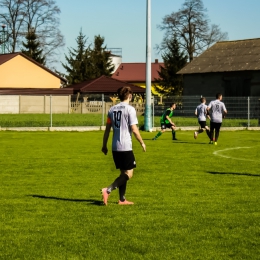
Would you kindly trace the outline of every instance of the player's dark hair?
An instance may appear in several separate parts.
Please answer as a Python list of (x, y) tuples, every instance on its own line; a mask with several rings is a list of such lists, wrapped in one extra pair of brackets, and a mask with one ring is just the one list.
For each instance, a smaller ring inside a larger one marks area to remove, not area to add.
[(206, 98), (205, 97), (201, 97), (200, 100), (202, 104), (204, 101), (206, 101)]
[(122, 86), (124, 87), (119, 88), (117, 91), (118, 96), (121, 101), (123, 101), (127, 99), (130, 93), (131, 95), (132, 93), (132, 92), (131, 88), (127, 86)]
[(170, 104), (170, 107), (173, 107), (171, 106), (176, 105), (176, 103), (174, 102)]
[(218, 99), (223, 95), (221, 93), (217, 93), (216, 95), (216, 99)]

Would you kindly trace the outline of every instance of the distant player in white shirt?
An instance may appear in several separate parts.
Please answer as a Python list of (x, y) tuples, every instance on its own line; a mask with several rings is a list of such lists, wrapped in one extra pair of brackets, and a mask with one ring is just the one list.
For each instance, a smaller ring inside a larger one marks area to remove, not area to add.
[(201, 104), (196, 107), (195, 111), (195, 115), (196, 115), (198, 119), (198, 124), (199, 122), (200, 126), (199, 130), (194, 132), (194, 138), (197, 139), (198, 135), (199, 134), (205, 131), (210, 139), (210, 133), (209, 128), (206, 124), (206, 118), (208, 117), (210, 120), (210, 117), (207, 112), (207, 105), (205, 104), (206, 102), (206, 98), (204, 97), (200, 98)]
[[(210, 144), (214, 144), (217, 145), (218, 137), (219, 139), (219, 134), (222, 123), (222, 118), (224, 118), (227, 113), (227, 110), (224, 103), (220, 101), (222, 100), (222, 95), (221, 93), (217, 93), (216, 96), (216, 100), (211, 101), (208, 106), (207, 110), (209, 111), (211, 119), (210, 126)], [(215, 140), (214, 137), (214, 133), (215, 135)]]
[(103, 138), (102, 152), (106, 155), (108, 151), (107, 144), (111, 128), (112, 126), (113, 130), (112, 150), (114, 162), (117, 169), (120, 169), (120, 175), (112, 184), (107, 187), (102, 189), (103, 202), (106, 206), (109, 195), (114, 189), (119, 188), (119, 198), (118, 205), (129, 205), (134, 203), (126, 200), (125, 197), (127, 182), (133, 175), (133, 170), (136, 166), (135, 158), (132, 149), (132, 133), (139, 142), (143, 150), (146, 151), (146, 147), (143, 141), (137, 126), (138, 122), (135, 109), (129, 103), (132, 98), (132, 92), (130, 87), (121, 87), (117, 92), (121, 102), (110, 109), (108, 113), (106, 127)]

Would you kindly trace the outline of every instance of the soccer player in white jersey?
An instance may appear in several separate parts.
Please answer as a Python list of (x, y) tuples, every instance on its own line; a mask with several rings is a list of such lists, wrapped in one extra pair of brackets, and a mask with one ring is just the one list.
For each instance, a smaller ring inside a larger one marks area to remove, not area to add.
[(198, 119), (198, 124), (199, 122), (200, 126), (199, 130), (194, 132), (194, 138), (197, 139), (198, 135), (199, 134), (205, 131), (210, 139), (210, 133), (209, 128), (206, 124), (206, 118), (208, 117), (210, 120), (210, 117), (207, 112), (207, 105), (204, 103), (206, 103), (206, 99), (205, 97), (201, 97), (200, 102), (201, 100), (201, 104), (196, 107), (195, 111), (195, 115), (196, 115)]
[(132, 148), (132, 133), (139, 142), (144, 152), (146, 151), (146, 147), (143, 141), (137, 126), (138, 122), (135, 109), (129, 103), (132, 98), (132, 91), (130, 87), (120, 87), (117, 92), (121, 102), (119, 104), (115, 105), (109, 110), (107, 118), (106, 127), (103, 138), (102, 152), (106, 155), (108, 151), (107, 144), (111, 128), (113, 128), (113, 132), (112, 149), (113, 157), (116, 168), (120, 170), (120, 175), (115, 180), (112, 184), (107, 187), (102, 189), (103, 203), (107, 205), (108, 198), (110, 193), (117, 188), (119, 189), (119, 198), (118, 205), (129, 205), (134, 203), (126, 200), (125, 197), (127, 182), (133, 175), (133, 169), (136, 168), (136, 164), (134, 154)]
[[(227, 114), (227, 110), (224, 103), (220, 100), (222, 100), (222, 95), (221, 93), (217, 93), (216, 96), (216, 100), (211, 101), (208, 106), (207, 109), (210, 113), (211, 120), (210, 123), (210, 144), (214, 144), (217, 145), (217, 143), (219, 136), (220, 129), (222, 124), (222, 120), (225, 116)], [(215, 135), (215, 140), (214, 137), (214, 133)], [(214, 140), (215, 142), (212, 141)]]

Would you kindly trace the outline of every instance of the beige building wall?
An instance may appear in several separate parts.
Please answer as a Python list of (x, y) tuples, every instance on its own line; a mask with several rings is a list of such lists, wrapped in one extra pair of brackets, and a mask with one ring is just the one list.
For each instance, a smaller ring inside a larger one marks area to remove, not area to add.
[(0, 88), (60, 88), (60, 79), (44, 69), (30, 61), (20, 55), (18, 55), (4, 63), (0, 67)]

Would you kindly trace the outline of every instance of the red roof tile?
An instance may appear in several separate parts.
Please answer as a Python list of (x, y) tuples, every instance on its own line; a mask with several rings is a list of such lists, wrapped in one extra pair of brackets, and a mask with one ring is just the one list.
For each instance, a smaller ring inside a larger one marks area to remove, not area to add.
[(101, 76), (101, 77), (91, 80), (86, 81), (76, 84), (68, 86), (69, 88), (73, 88), (75, 93), (79, 92), (84, 93), (101, 93), (106, 94), (117, 93), (117, 91), (120, 87), (127, 86), (131, 87), (133, 93), (145, 93), (145, 89), (135, 85), (109, 77), (105, 76)]
[[(146, 80), (146, 63), (121, 63), (117, 70), (113, 73), (112, 78), (128, 82), (145, 82)], [(151, 63), (151, 77), (154, 82), (155, 78), (159, 78), (158, 71), (160, 71), (160, 66), (164, 66), (164, 63), (159, 62), (155, 61), (157, 62)]]

